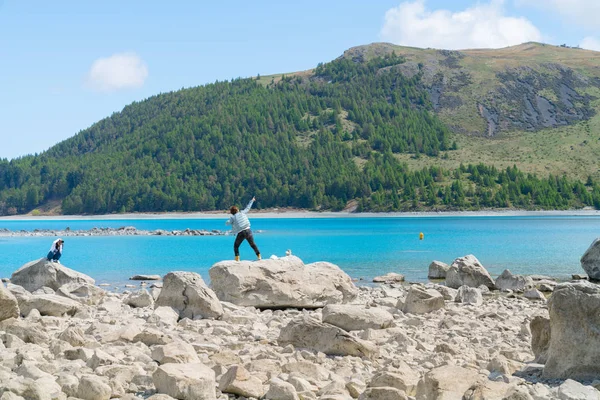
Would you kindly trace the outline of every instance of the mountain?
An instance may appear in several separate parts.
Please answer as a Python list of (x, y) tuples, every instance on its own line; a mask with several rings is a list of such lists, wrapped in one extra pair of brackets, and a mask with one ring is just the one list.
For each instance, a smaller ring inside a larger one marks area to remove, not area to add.
[[(461, 151), (451, 154), (450, 158), (434, 164), (454, 169), (467, 159), (504, 168), (516, 164), (524, 171), (544, 175), (551, 173), (585, 179), (589, 176), (600, 178), (598, 163), (600, 152), (600, 52), (538, 43), (527, 43), (501, 49), (482, 49), (455, 51), (411, 48), (382, 43), (351, 48), (342, 56), (357, 61), (394, 53), (405, 58), (407, 62), (391, 68), (406, 76), (412, 76), (422, 65), (422, 85), (427, 92), (438, 117), (454, 132)], [(411, 164), (411, 158), (402, 158), (414, 168), (430, 165), (424, 160)]]
[(597, 135), (598, 82), (597, 53), (533, 44), (498, 50), (470, 50), (459, 52), (413, 49), (384, 44), (354, 47), (332, 62), (318, 65), (314, 70), (283, 75), (234, 80), (161, 94), (131, 105), (38, 155), (0, 161), (0, 214), (37, 212), (59, 205), (57, 212), (94, 214), (118, 212), (199, 211), (223, 209), (256, 195), (259, 207), (290, 207), (338, 210), (345, 208), (376, 211), (438, 209), (478, 209), (484, 207), (557, 208), (600, 206), (600, 188), (596, 183), (596, 172), (563, 174), (551, 169), (529, 174), (528, 164), (492, 157), (469, 157), (486, 143), (516, 143), (529, 135), (554, 147), (545, 130), (570, 129), (589, 133), (590, 139), (584, 146), (598, 150)]

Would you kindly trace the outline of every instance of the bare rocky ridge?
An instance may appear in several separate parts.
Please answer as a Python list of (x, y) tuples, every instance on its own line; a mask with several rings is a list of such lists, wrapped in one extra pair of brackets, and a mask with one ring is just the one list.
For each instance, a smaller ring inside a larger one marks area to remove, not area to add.
[[(560, 362), (560, 351), (547, 330), (548, 311), (545, 300), (530, 300), (514, 294), (464, 286), (482, 296), (478, 304), (453, 300), (456, 290), (436, 284), (396, 284), (356, 288), (355, 296), (345, 305), (326, 305), (325, 309), (260, 309), (219, 300), (222, 311), (209, 318), (184, 313), (191, 299), (202, 293), (210, 300), (212, 290), (188, 273), (173, 273), (174, 283), (159, 305), (151, 302), (145, 304), (131, 301), (132, 295), (142, 296), (145, 289), (133, 293), (89, 292), (94, 299), (77, 301), (76, 310), (50, 315), (41, 314), (42, 303), (20, 308), (36, 295), (42, 301), (52, 295), (52, 290), (44, 286), (37, 295), (11, 283), (0, 293), (2, 300), (18, 313), (0, 313), (0, 399), (107, 399), (111, 398), (167, 400), (172, 399), (349, 399), (563, 399), (600, 398), (600, 392), (587, 381), (579, 382), (562, 378), (543, 378), (540, 354), (548, 354)], [(563, 310), (587, 309), (586, 295), (597, 299), (595, 285), (584, 282), (578, 296), (568, 297), (572, 283), (564, 283), (555, 290), (571, 299), (568, 306), (552, 303)], [(564, 317), (575, 316), (585, 325), (585, 315), (570, 311)], [(186, 296), (187, 300), (175, 297), (178, 290)], [(409, 299), (409, 292), (424, 294)], [(588, 347), (598, 347), (596, 342), (585, 342)], [(414, 308), (399, 308), (410, 302)], [(184, 311), (172, 309), (183, 304)], [(427, 311), (434, 298), (436, 305)], [(333, 270), (326, 264), (323, 271)]]
[(569, 49), (536, 43), (528, 43), (503, 49), (483, 49), (455, 51), (411, 48), (384, 43), (374, 43), (369, 45), (355, 47), (346, 51), (343, 56), (359, 62), (394, 52), (405, 57), (407, 62), (384, 69), (411, 78), (420, 73), (422, 84), (429, 94), (433, 107), (443, 120), (457, 132), (490, 136), (495, 136), (502, 132), (517, 130), (537, 131), (544, 128), (569, 125), (590, 119), (596, 112), (590, 103), (595, 97), (589, 94), (590, 88), (600, 88), (600, 54), (580, 49)]

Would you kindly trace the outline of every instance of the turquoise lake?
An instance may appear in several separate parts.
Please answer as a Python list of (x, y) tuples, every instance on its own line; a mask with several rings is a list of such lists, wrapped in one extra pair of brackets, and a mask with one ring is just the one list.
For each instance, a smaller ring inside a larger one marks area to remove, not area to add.
[[(254, 235), (264, 259), (272, 255), (284, 256), (287, 249), (307, 263), (318, 261), (327, 261), (337, 264), (352, 277), (369, 282), (373, 277), (390, 272), (403, 273), (408, 281), (427, 281), (428, 264), (434, 259), (449, 263), (458, 257), (473, 253), (494, 277), (507, 268), (517, 274), (543, 274), (565, 279), (574, 273), (584, 273), (578, 260), (595, 238), (600, 236), (600, 216), (506, 216), (478, 217), (472, 216), (440, 217), (278, 218), (260, 218), (250, 214), (253, 230), (263, 231)], [(123, 284), (134, 274), (164, 274), (170, 271), (181, 270), (198, 272), (208, 282), (208, 269), (219, 260), (233, 259), (233, 236), (218, 236), (169, 237), (161, 236), (118, 236), (66, 237), (62, 264), (91, 276), (99, 283)], [(13, 230), (56, 229), (90, 229), (94, 227), (112, 227), (133, 226), (139, 229), (155, 230), (214, 229), (225, 230), (224, 219), (164, 219), (46, 220), (0, 220), (0, 227)], [(26, 262), (45, 256), (54, 237), (0, 237), (0, 277), (8, 277)], [(253, 260), (255, 255), (245, 241), (240, 248), (242, 259)], [(424, 232), (424, 240), (419, 240), (419, 232)]]

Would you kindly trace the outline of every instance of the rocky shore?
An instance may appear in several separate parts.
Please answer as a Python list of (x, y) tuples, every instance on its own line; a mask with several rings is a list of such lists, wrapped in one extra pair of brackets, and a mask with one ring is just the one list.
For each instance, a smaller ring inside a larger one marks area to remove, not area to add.
[[(195, 229), (175, 230), (170, 231), (161, 229), (153, 230), (139, 230), (131, 226), (126, 226), (117, 228), (101, 228), (95, 227), (88, 230), (72, 230), (68, 227), (63, 230), (39, 229), (35, 229), (31, 231), (24, 230), (12, 231), (5, 228), (0, 228), (0, 237), (25, 237), (48, 236), (56, 237), (77, 236), (169, 236), (218, 236), (231, 234), (230, 230), (223, 231), (219, 230), (199, 230)], [(258, 230), (253, 233), (259, 233), (263, 231)]]
[(517, 276), (507, 271), (494, 281), (473, 255), (458, 258), (453, 264), (433, 263), (429, 271), (446, 283), (411, 284), (395, 281), (374, 287), (357, 287), (343, 271), (329, 262), (306, 264), (294, 256), (251, 262), (221, 261), (210, 269), (210, 288), (196, 272), (171, 272), (151, 288), (115, 294), (98, 288), (92, 278), (43, 259), (30, 262), (14, 273), (6, 286), (0, 285), (0, 399), (156, 399), (271, 399), (275, 400), (426, 399), (600, 399), (599, 324), (600, 288), (589, 282), (558, 283), (548, 279)]

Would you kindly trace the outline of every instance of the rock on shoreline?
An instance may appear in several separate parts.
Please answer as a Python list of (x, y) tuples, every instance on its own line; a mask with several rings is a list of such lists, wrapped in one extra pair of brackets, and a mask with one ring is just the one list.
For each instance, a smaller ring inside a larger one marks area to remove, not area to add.
[[(562, 335), (548, 334), (546, 320), (558, 310), (588, 309), (587, 295), (595, 302), (597, 290), (586, 281), (568, 307), (552, 299), (550, 315), (545, 302), (531, 301), (522, 296), (478, 287), (460, 286), (461, 301), (455, 301), (458, 291), (441, 285), (392, 283), (374, 287), (356, 287), (349, 281), (329, 263), (316, 263), (322, 271), (310, 279), (343, 283), (343, 290), (353, 294), (341, 306), (336, 297), (312, 298), (316, 307), (278, 309), (292, 294), (270, 296), (274, 309), (229, 303), (216, 288), (207, 288), (199, 275), (188, 272), (172, 272), (166, 276), (156, 302), (145, 289), (132, 293), (97, 292), (73, 289), (78, 282), (66, 283), (56, 291), (45, 285), (32, 293), (10, 282), (5, 290), (0, 282), (0, 304), (11, 312), (0, 314), (0, 399), (98, 399), (207, 400), (250, 399), (330, 400), (371, 399), (560, 399), (600, 398), (600, 392), (592, 386), (564, 378), (543, 378), (540, 353), (561, 356), (551, 338), (563, 341)], [(255, 282), (261, 293), (295, 290), (306, 293), (314, 281), (297, 281), (284, 269), (302, 261), (293, 257), (232, 265), (219, 263), (212, 267), (253, 270), (248, 276), (271, 275)], [(555, 293), (569, 297), (573, 283), (559, 284)], [(478, 292), (477, 302), (465, 302), (463, 298), (470, 291)], [(77, 294), (80, 301), (69, 300), (60, 293)], [(253, 298), (257, 292), (248, 290), (238, 298)], [(65, 299), (73, 308), (57, 308), (62, 303), (55, 298)], [(277, 281), (286, 285), (267, 286)], [(584, 344), (596, 348), (597, 342)]]
[[(190, 229), (180, 230), (174, 230), (170, 231), (161, 229), (153, 230), (139, 230), (130, 226), (115, 228), (100, 228), (96, 227), (88, 230), (72, 230), (68, 227), (63, 230), (35, 229), (31, 231), (22, 230), (18, 231), (12, 231), (5, 228), (0, 228), (0, 237), (29, 237), (52, 236), (68, 237), (81, 236), (213, 236), (232, 235), (231, 231)], [(261, 233), (263, 230), (257, 230), (252, 233)]]

